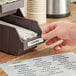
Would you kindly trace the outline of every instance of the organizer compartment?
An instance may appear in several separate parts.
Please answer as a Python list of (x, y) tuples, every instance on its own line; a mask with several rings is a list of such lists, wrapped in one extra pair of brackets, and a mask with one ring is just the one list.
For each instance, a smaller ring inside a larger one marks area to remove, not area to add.
[[(37, 22), (33, 20), (28, 19), (13, 15), (9, 15), (7, 16), (1, 17), (0, 20), (2, 20), (9, 23), (14, 24), (21, 27), (34, 31), (34, 32), (38, 33), (38, 36), (34, 38), (25, 40), (22, 40), (18, 34), (17, 30), (15, 28), (4, 25), (1, 25), (0, 23), (0, 36), (1, 34), (0, 41), (0, 50), (1, 50), (7, 53), (15, 55), (20, 55), (20, 54), (28, 52), (29, 50), (37, 46), (38, 44), (43, 42), (42, 38), (41, 41), (39, 41), (41, 36), (42, 31), (41, 30)], [(32, 44), (33, 42), (33, 45), (28, 45), (31, 43)]]

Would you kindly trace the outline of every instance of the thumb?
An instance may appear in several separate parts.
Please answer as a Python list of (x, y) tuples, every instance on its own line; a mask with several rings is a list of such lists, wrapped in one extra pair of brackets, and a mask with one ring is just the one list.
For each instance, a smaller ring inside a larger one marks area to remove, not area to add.
[(48, 33), (42, 35), (42, 38), (46, 40), (51, 39), (57, 36), (57, 31), (55, 30), (53, 30)]

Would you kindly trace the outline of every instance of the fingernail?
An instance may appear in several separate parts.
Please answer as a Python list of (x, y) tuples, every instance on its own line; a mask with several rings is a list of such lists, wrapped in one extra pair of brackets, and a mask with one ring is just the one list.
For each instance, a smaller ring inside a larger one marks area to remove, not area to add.
[(61, 48), (62, 47), (58, 46), (54, 48), (57, 50), (60, 50)]
[(46, 36), (42, 35), (42, 39), (43, 38)]

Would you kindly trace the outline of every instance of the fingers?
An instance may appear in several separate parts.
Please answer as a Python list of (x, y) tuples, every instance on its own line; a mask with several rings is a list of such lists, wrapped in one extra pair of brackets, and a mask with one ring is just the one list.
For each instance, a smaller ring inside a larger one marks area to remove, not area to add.
[(50, 32), (43, 35), (42, 34), (42, 38), (46, 40), (50, 40), (56, 37), (57, 35), (57, 31), (55, 30), (54, 30), (50, 31)]
[(53, 30), (54, 28), (55, 30), (56, 25), (54, 24), (52, 24), (46, 27), (45, 28), (42, 33), (42, 35), (43, 35)]
[(60, 47), (62, 46), (58, 45), (54, 47), (54, 50), (60, 50), (62, 48)]
[(58, 24), (62, 24), (66, 22), (68, 23), (70, 22), (64, 21), (58, 21), (51, 23), (49, 26), (45, 27), (45, 28), (42, 33), (43, 34), (45, 34), (55, 29)]
[(54, 23), (53, 23), (47, 27), (46, 27), (42, 33), (42, 38), (46, 40), (51, 39), (56, 36), (56, 29), (55, 31), (57, 24), (55, 21)]
[(46, 41), (46, 45), (52, 45), (53, 43), (57, 43), (55, 44), (53, 49), (55, 50), (59, 50), (63, 48), (63, 47), (67, 45), (66, 41), (64, 40), (60, 40), (62, 39), (56, 37), (50, 40)]
[(50, 45), (60, 40), (62, 40), (56, 37), (55, 38), (48, 40), (44, 43), (46, 43), (46, 45)]
[(51, 23), (49, 26), (45, 27), (45, 28), (42, 33), (43, 34), (45, 34), (51, 31), (56, 28), (56, 27), (58, 24), (66, 22), (67, 21), (58, 21)]
[(55, 50), (59, 50), (62, 49), (63, 46), (62, 45), (58, 45), (54, 47)]
[(55, 46), (54, 48), (55, 50), (59, 50), (66, 46), (67, 45), (66, 42), (64, 42), (60, 44)]

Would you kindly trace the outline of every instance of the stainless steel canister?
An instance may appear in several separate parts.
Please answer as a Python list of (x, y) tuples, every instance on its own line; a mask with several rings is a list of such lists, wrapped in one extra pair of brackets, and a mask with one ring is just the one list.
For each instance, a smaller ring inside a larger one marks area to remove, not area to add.
[(65, 17), (70, 15), (70, 2), (72, 1), (68, 0), (47, 0), (47, 17), (52, 18), (50, 17), (56, 18)]

